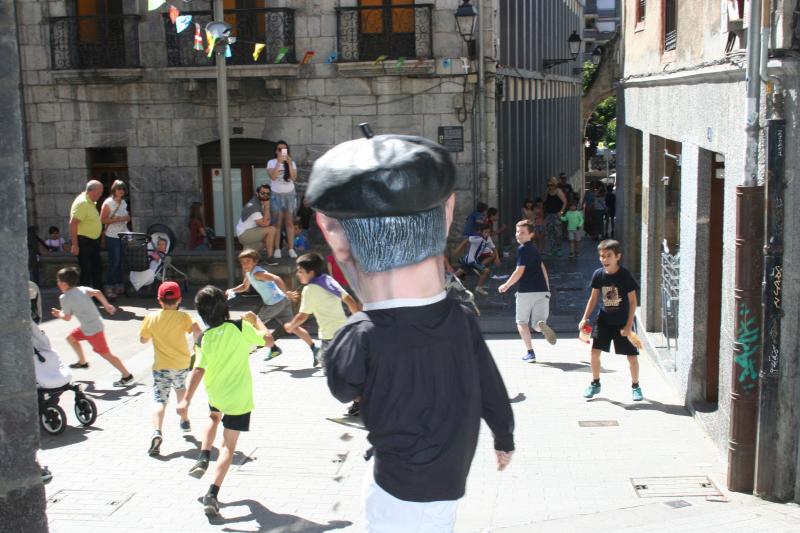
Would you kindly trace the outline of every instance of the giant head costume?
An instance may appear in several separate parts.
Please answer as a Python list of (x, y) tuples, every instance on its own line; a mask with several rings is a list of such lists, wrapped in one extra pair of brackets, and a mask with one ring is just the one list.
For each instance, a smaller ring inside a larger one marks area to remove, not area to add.
[[(394, 135), (382, 135), (345, 142), (333, 148), (315, 162), (306, 194), (310, 204), (318, 213), (318, 222), (348, 280), (364, 302), (376, 299), (375, 291), (365, 286), (365, 281), (390, 282), (386, 274), (400, 270), (406, 273), (414, 272), (412, 266), (422, 264), (433, 265), (445, 249), (447, 234), (452, 217), (455, 168), (450, 156), (441, 146), (421, 137)], [(384, 297), (416, 297), (413, 293), (396, 294), (380, 291)]]

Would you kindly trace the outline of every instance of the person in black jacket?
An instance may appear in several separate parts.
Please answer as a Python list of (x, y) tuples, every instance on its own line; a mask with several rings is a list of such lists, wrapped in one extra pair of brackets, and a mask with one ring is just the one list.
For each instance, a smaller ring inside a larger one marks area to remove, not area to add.
[(514, 448), (514, 420), (506, 388), (473, 315), (445, 294), (443, 256), (447, 234), (453, 216), (455, 169), (448, 153), (436, 144), (419, 137), (386, 135), (346, 142), (332, 149), (315, 163), (306, 194), (328, 244), (365, 310), (353, 315), (330, 343), (326, 365), (328, 386), (334, 396), (344, 403), (361, 398), (361, 412), (371, 446), (364, 491), (366, 523), (368, 531), (452, 531), (458, 500), (464, 495), (467, 476), (476, 447), (481, 417), (493, 431), (498, 470), (509, 465)]

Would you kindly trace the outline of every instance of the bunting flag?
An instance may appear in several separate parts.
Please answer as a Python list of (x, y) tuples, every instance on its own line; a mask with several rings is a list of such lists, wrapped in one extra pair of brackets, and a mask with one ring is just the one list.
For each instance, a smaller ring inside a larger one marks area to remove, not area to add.
[(192, 15), (181, 15), (177, 17), (175, 22), (176, 26), (176, 33), (180, 33), (188, 27), (192, 20)]
[(446, 69), (450, 68), (451, 64), (451, 59), (449, 58), (443, 58), (442, 62), (442, 66)]
[(338, 52), (332, 52), (325, 61), (326, 64), (331, 64), (335, 63), (338, 58)]
[(396, 61), (395, 68), (399, 70), (405, 63), (406, 62), (406, 58), (401, 56)]
[(203, 42), (201, 32), (201, 28), (200, 24), (196, 23), (195, 24), (194, 46), (194, 50), (199, 51), (203, 51)]
[(226, 45), (225, 56), (227, 58), (231, 58), (232, 56), (232, 51), (230, 45)]
[(206, 36), (208, 44), (206, 51), (208, 57), (210, 58), (214, 51), (215, 44), (216, 40), (216, 36), (212, 35), (210, 32), (206, 31)]
[(148, 0), (148, 11), (152, 11), (159, 8), (159, 7), (165, 3), (165, 0)]
[(470, 68), (469, 59), (465, 57), (461, 57), (462, 66), (465, 72), (465, 73), (469, 73)]
[(274, 64), (278, 64), (282, 62), (286, 56), (288, 52), (288, 48), (284, 47), (283, 47), (279, 49), (279, 50), (274, 61)]
[(305, 65), (309, 64), (312, 58), (314, 57), (315, 53), (315, 52), (310, 50), (306, 52), (305, 52), (304, 56), (300, 63), (300, 65)]
[(255, 43), (253, 52), (252, 56), (254, 61), (258, 61), (258, 59), (261, 53), (265, 47), (265, 44), (261, 43)]
[(180, 13), (177, 7), (170, 5), (168, 11), (169, 18), (172, 23), (175, 24), (178, 17)]
[(380, 64), (387, 59), (387, 56), (385, 55), (380, 55), (374, 62), (373, 64), (376, 65)]
[(419, 58), (415, 63), (413, 68), (415, 69), (420, 67), (424, 65), (425, 61), (425, 59), (423, 58)]

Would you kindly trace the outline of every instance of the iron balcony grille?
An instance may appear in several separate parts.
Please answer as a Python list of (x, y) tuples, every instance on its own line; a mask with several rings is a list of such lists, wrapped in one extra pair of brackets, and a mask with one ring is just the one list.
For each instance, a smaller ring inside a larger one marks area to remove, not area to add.
[[(227, 59), (227, 64), (236, 65), (273, 64), (283, 47), (288, 50), (283, 62), (296, 64), (294, 10), (286, 8), (255, 8), (224, 10), (225, 20), (233, 27), (232, 34), (237, 38), (237, 42), (231, 46), (231, 57)], [(193, 17), (191, 25), (179, 35), (166, 12), (163, 17), (165, 28), (167, 58), (169, 67), (193, 67), (210, 66), (215, 64), (214, 54), (209, 58), (206, 53), (194, 50), (195, 23), (200, 24), (204, 47), (206, 46), (205, 25), (213, 20), (213, 11), (181, 12)], [(254, 43), (266, 44), (256, 62), (253, 58)]]
[(371, 61), (385, 55), (387, 59), (396, 59), (402, 57), (409, 59), (429, 59), (433, 57), (433, 39), (432, 22), (433, 4), (388, 4), (383, 6), (337, 7), (338, 62)]
[(49, 17), (51, 54), (51, 64), (53, 69), (135, 68), (140, 66), (138, 33), (139, 15), (114, 15), (94, 16)]

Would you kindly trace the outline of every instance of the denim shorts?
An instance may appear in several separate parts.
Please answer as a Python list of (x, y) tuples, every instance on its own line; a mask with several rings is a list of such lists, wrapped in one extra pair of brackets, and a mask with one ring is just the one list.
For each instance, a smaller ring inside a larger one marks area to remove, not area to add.
[(277, 216), (280, 212), (287, 211), (294, 215), (297, 210), (297, 196), (295, 191), (288, 193), (277, 193), (273, 192), (271, 195), (270, 204), (270, 213), (272, 217)]
[(154, 402), (158, 403), (162, 403), (166, 404), (169, 398), (171, 389), (180, 390), (185, 389), (185, 382), (190, 370), (189, 368), (176, 370), (171, 369), (161, 370), (153, 370), (153, 376), (154, 380), (153, 385)]

